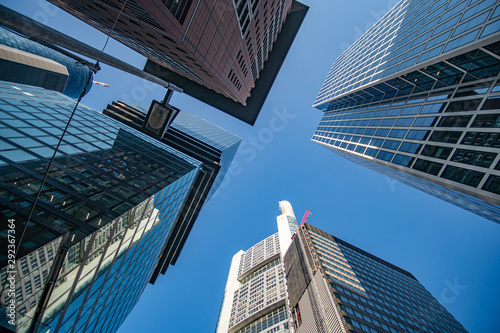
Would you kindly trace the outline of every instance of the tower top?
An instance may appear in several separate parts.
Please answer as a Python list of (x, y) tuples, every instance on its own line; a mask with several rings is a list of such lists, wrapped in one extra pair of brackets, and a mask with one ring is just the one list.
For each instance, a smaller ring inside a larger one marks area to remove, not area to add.
[(284, 200), (279, 202), (279, 207), (281, 214), (283, 214), (295, 217), (294, 212), (292, 206), (288, 201)]

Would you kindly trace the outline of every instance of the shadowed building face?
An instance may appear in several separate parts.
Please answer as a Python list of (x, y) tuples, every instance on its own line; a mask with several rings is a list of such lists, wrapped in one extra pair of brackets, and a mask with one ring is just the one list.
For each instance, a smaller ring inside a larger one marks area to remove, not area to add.
[[(116, 0), (82, 1), (51, 0), (51, 2), (145, 56), (150, 60), (145, 69), (155, 75), (179, 86), (187, 93), (250, 124), (254, 123), (265, 99), (307, 11), (307, 7), (295, 1), (289, 0), (216, 0), (205, 1), (185, 0), (181, 1), (131, 0), (124, 2)], [(258, 96), (250, 99), (254, 93)]]

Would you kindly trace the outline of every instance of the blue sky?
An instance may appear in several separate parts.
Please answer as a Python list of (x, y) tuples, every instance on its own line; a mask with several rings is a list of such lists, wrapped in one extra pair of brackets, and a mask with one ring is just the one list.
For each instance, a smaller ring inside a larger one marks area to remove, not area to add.
[[(310, 9), (254, 127), (244, 124), (186, 95), (174, 94), (171, 103), (183, 110), (194, 113), (242, 137), (244, 141), (235, 159), (235, 166), (220, 189), (200, 214), (176, 265), (169, 268), (164, 276), (160, 276), (154, 286), (149, 285), (136, 306), (118, 332), (214, 332), (217, 318), (232, 255), (241, 249), (245, 250), (277, 230), (278, 200), (291, 201), (299, 222), (305, 210), (312, 210), (309, 223), (410, 272), (471, 332), (500, 332), (500, 283), (500, 226), (438, 199), (401, 184), (346, 160), (310, 141), (322, 114), (311, 105), (335, 58), (397, 2), (390, 0), (314, 1), (305, 1)], [(98, 110), (115, 100), (149, 104), (152, 98), (161, 100), (166, 89), (102, 65), (102, 70), (95, 76), (95, 80), (111, 84), (109, 88), (95, 86), (81, 102)], [(100, 49), (105, 44), (105, 36), (42, 0), (31, 1), (29, 7), (22, 1), (4, 0), (5, 5)], [(140, 68), (144, 65), (146, 59), (111, 39), (105, 51)]]

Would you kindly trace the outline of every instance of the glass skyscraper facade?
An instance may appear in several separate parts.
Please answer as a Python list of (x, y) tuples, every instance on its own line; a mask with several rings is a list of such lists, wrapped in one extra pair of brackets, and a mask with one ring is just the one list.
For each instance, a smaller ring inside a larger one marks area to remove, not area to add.
[[(203, 163), (193, 185), (198, 189), (190, 193), (187, 200), (191, 204), (185, 206), (175, 224), (171, 235), (168, 239), (157, 266), (151, 278), (151, 283), (154, 283), (159, 274), (164, 274), (171, 263), (175, 264), (189, 233), (202, 207), (217, 190), (230, 166), (241, 141), (241, 138), (201, 118), (189, 113), (181, 111), (170, 105), (166, 105), (167, 109), (178, 111), (177, 115), (165, 133), (161, 141), (169, 146), (194, 158)], [(109, 105), (103, 112), (107, 115), (119, 121), (140, 131), (145, 131), (142, 127), (149, 109), (144, 105), (117, 101)]]
[[(80, 240), (139, 204), (200, 165), (198, 161), (106, 117), (82, 105), (78, 110), (63, 140), (42, 192), (35, 215), (20, 247), (20, 255), (26, 254), (67, 232), (76, 232), (76, 240)], [(27, 216), (32, 198), (36, 193), (58, 140), (74, 105), (75, 101), (55, 92), (37, 88), (3, 82), (1, 95), (2, 109), (2, 149), (1, 160), (3, 192), (2, 199), (5, 207), (12, 207), (5, 215), (21, 221)]]
[(312, 140), (346, 158), (496, 222), (500, 222), (500, 132), (500, 80), (500, 8), (496, 0), (433, 1), (402, 0), (335, 61), (313, 105), (325, 113)]
[[(11, 293), (6, 281), (11, 275), (7, 270), (7, 253), (1, 252), (1, 326), (20, 332), (115, 332), (138, 300), (147, 283), (151, 281), (159, 260), (165, 252), (172, 251), (178, 255), (206, 197), (199, 194), (208, 192), (221, 166), (211, 160), (214, 165), (209, 174), (205, 161), (189, 155), (127, 125), (80, 104), (65, 135), (43, 188), (34, 213), (26, 229), (26, 220), (56, 145), (76, 102), (60, 93), (36, 87), (0, 81), (0, 131), (1, 135), (0, 174), (0, 197), (1, 213), (3, 221), (14, 220), (16, 240), (19, 251), (16, 262), (15, 296)], [(16, 326), (9, 325), (6, 306), (13, 298), (16, 304)], [(8, 224), (1, 224), (1, 247), (7, 248)], [(200, 144), (202, 149), (212, 150), (211, 144), (196, 140), (189, 147)], [(223, 162), (230, 164), (234, 153)], [(240, 139), (233, 135), (237, 149)]]
[(300, 228), (284, 258), (290, 306), (295, 333), (323, 332), (393, 332), (467, 332), (446, 310), (417, 280), (412, 274), (354, 246), (340, 239), (326, 233), (308, 224), (304, 224)]
[[(203, 142), (220, 151), (220, 169), (208, 195), (207, 201), (217, 190), (222, 182), (237, 151), (241, 142), (241, 138), (228, 131), (197, 116), (191, 113), (180, 111), (172, 123), (171, 127)], [(149, 106), (126, 102), (127, 105), (147, 114)]]

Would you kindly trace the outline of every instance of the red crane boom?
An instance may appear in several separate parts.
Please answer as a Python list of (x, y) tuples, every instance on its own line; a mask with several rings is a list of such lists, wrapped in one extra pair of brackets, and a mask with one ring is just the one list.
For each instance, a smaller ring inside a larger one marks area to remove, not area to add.
[(309, 216), (311, 212), (308, 210), (306, 210), (301, 222), (300, 226), (298, 227), (302, 227), (307, 221), (308, 217)]

